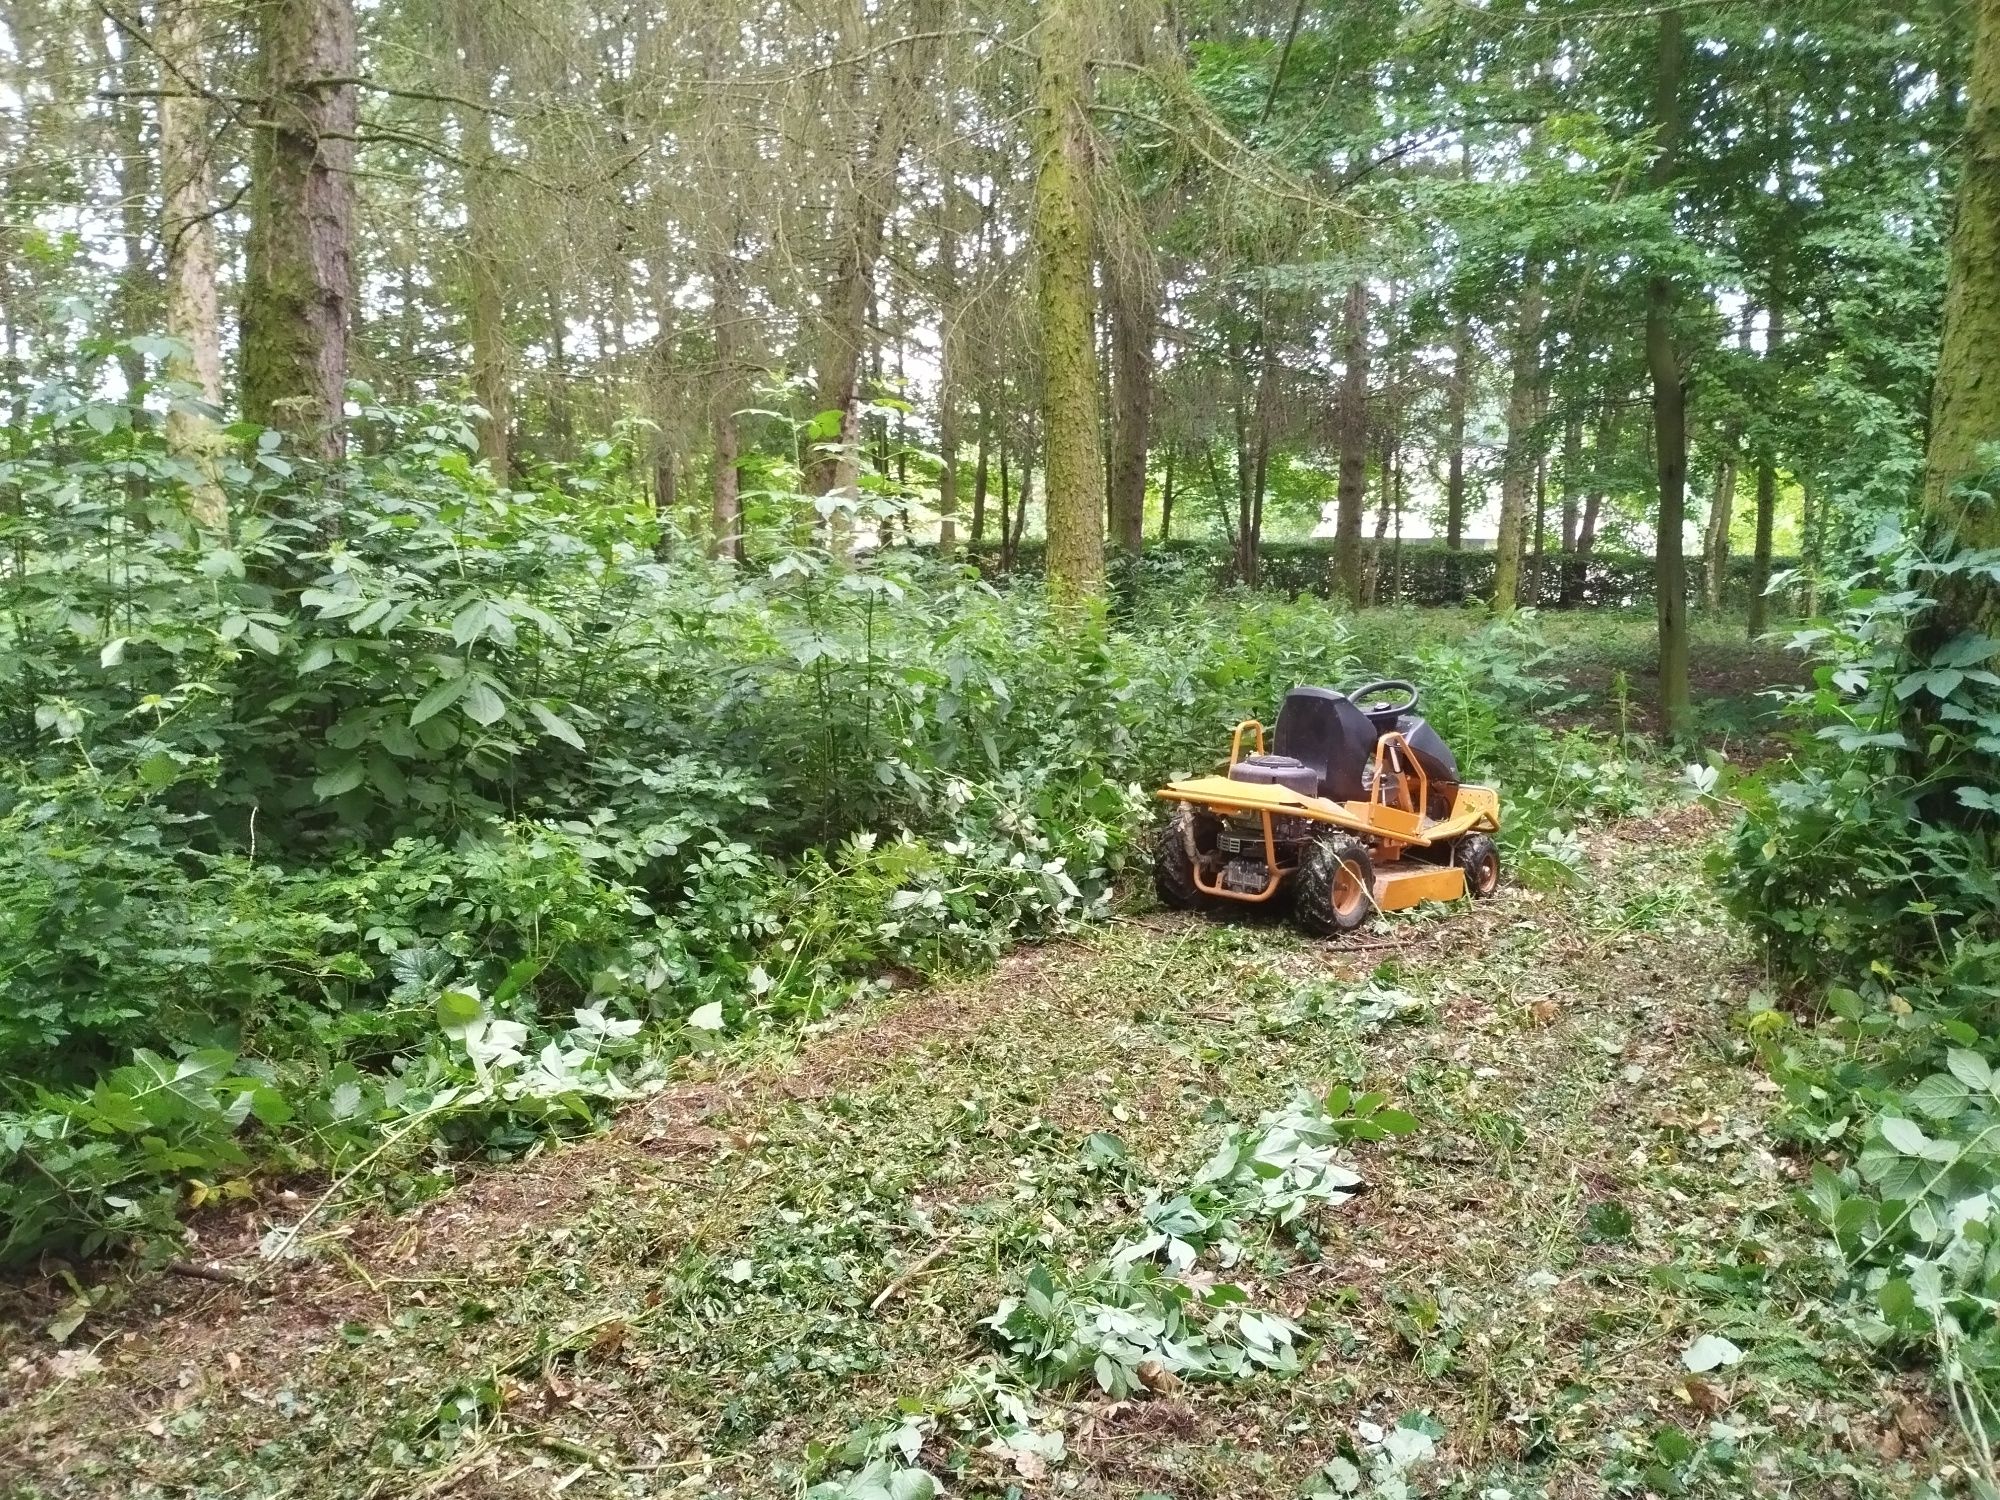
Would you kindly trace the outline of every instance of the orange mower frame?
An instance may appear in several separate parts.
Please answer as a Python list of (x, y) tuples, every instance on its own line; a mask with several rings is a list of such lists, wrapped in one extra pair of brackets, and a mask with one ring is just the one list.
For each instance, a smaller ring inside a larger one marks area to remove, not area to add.
[[(1340, 801), (1302, 794), (1285, 786), (1236, 780), (1225, 774), (1177, 780), (1156, 792), (1160, 799), (1202, 809), (1224, 822), (1252, 819), (1261, 832), (1264, 881), (1260, 889), (1229, 885), (1214, 858), (1187, 849), (1193, 886), (1204, 903), (1265, 904), (1299, 881), (1302, 865), (1313, 862), (1311, 889), (1300, 887), (1295, 912), (1301, 926), (1321, 936), (1353, 929), (1374, 911), (1393, 911), (1426, 902), (1490, 895), (1498, 880), (1498, 855), (1488, 835), (1500, 830), (1498, 791), (1486, 785), (1459, 784), (1444, 817), (1431, 816), (1431, 782), (1401, 731), (1382, 732), (1374, 746), (1368, 799)], [(1303, 855), (1289, 863), (1282, 859), (1276, 819), (1300, 819), (1347, 838), (1308, 842)], [(1229, 760), (1231, 771), (1243, 757), (1246, 736), (1253, 738), (1253, 754), (1264, 754), (1266, 729), (1260, 720), (1246, 718), (1233, 729)], [(1172, 821), (1165, 837), (1191, 837)]]

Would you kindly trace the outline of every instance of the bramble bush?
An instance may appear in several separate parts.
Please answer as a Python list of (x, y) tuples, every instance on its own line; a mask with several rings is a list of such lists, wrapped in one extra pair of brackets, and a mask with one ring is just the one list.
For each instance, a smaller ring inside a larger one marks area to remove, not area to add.
[[(599, 443), (579, 465), (505, 489), (473, 463), (466, 419), (449, 408), (362, 406), (355, 455), (331, 469), (291, 457), (269, 433), (237, 427), (219, 473), (232, 518), (228, 537), (200, 534), (186, 518), (194, 468), (169, 452), (144, 410), (56, 396), (8, 440), (0, 473), (0, 1144), (5, 1256), (134, 1237), (168, 1244), (178, 1211), (266, 1168), (353, 1172), (378, 1190), (432, 1147), (507, 1155), (546, 1129), (580, 1127), (683, 1041), (824, 1013), (897, 968), (929, 975), (1098, 915), (1154, 818), (1150, 784), (1217, 763), (1222, 726), (1271, 709), (1288, 686), (1412, 670), (1431, 688), (1430, 710), (1470, 768), (1521, 776), (1507, 837), (1519, 846), (1601, 801), (1587, 746), (1562, 747), (1534, 727), (1532, 708), (1560, 696), (1531, 621), (1422, 643), (1409, 616), (1357, 620), (1318, 600), (1139, 589), (1107, 611), (1056, 610), (1029, 584), (998, 592), (968, 567), (894, 551), (845, 562), (800, 545), (742, 567), (709, 563), (643, 501), (628, 450)], [(183, 1112), (165, 1124), (86, 1101), (149, 1056), (172, 1068), (205, 1058), (186, 1085), (144, 1094)], [(498, 1081), (448, 1010), (472, 993), (535, 1080)], [(558, 1068), (579, 1030), (636, 1024), (635, 1040), (602, 1066)]]
[(1736, 787), (1746, 811), (1715, 867), (1727, 904), (1762, 941), (1776, 976), (1800, 997), (1797, 1010), (1759, 1009), (1748, 1023), (1789, 1103), (1784, 1127), (1815, 1160), (1800, 1206), (1824, 1224), (1844, 1320), (1873, 1345), (1934, 1350), (1959, 1420), (1976, 1436), (2000, 1426), (2000, 1096), (2000, 791), (2000, 676), (1987, 669), (2000, 644), (1974, 631), (1937, 641), (1928, 623), (1936, 589), (1969, 574), (2000, 582), (2000, 552), (1959, 550), (1933, 556), (1905, 542), (1884, 539), (1867, 587), (1852, 587), (1832, 621), (1801, 633), (1794, 643), (1816, 661), (1812, 685), (1790, 705), (1801, 730), (1792, 759)]

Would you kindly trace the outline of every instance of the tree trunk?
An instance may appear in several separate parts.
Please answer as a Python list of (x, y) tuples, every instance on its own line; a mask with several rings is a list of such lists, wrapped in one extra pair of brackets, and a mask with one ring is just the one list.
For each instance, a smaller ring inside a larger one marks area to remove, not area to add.
[(999, 517), (1000, 566), (1003, 573), (1012, 573), (1014, 553), (1009, 461), (1004, 431), (1000, 441), (998, 456), (1000, 508)]
[(1818, 615), (1820, 532), (1824, 524), (1821, 505), (1817, 504), (1811, 475), (1801, 475), (1801, 562), (1804, 582), (1803, 613), (1808, 620)]
[(1042, 410), (1045, 446), (1046, 571), (1050, 588), (1059, 599), (1074, 599), (1100, 593), (1103, 579), (1104, 478), (1094, 335), (1090, 165), (1087, 0), (1052, 0), (1043, 7), (1033, 130), (1036, 163), (1030, 236), (1035, 268), (1043, 374)]
[(1455, 552), (1461, 549), (1465, 508), (1465, 437), (1471, 360), (1473, 352), (1470, 316), (1462, 314), (1457, 323), (1453, 341), (1453, 358), (1448, 389), (1448, 468), (1446, 492), (1446, 547)]
[(320, 83), (320, 79), (352, 79), (358, 66), (353, 0), (260, 0), (257, 12), (262, 96), (252, 155), (249, 231), (242, 302), (242, 394), (248, 420), (291, 433), (299, 450), (327, 461), (338, 460), (344, 449), (342, 426), (348, 327), (353, 306), (354, 152), (358, 96), (352, 83)]
[(713, 257), (710, 268), (712, 339), (717, 372), (711, 413), (713, 458), (709, 555), (745, 561), (745, 541), (741, 494), (741, 441), (738, 415), (744, 400), (741, 343), (744, 309), (740, 267), (735, 258), (732, 248)]
[(1536, 403), (1540, 374), (1540, 351), (1543, 310), (1541, 262), (1531, 256), (1524, 262), (1511, 359), (1510, 387), (1506, 413), (1507, 443), (1502, 472), (1501, 507), (1498, 525), (1492, 607), (1499, 615), (1513, 612), (1518, 604), (1528, 493), (1537, 468), (1533, 445)]
[[(1689, 636), (1683, 546), (1687, 449), (1685, 376), (1673, 324), (1675, 287), (1666, 268), (1658, 267), (1649, 278), (1645, 335), (1646, 355), (1653, 388), (1655, 451), (1659, 496), (1656, 542), (1655, 590), (1658, 637), (1659, 705), (1664, 728), (1674, 736), (1685, 732), (1691, 721), (1689, 682)], [(1670, 193), (1676, 180), (1683, 123), (1681, 80), (1684, 46), (1681, 15), (1670, 8), (1660, 13), (1656, 82), (1657, 153), (1649, 177), (1655, 191)]]
[[(1777, 485), (1776, 458), (1768, 435), (1762, 444), (1758, 459), (1755, 537), (1746, 630), (1752, 640), (1762, 635), (1767, 628), (1769, 607), (1767, 596), (1771, 573)], [(1771, 306), (1765, 359), (1773, 361), (1779, 360), (1785, 336), (1785, 262), (1778, 257), (1772, 271)]]
[(948, 172), (941, 185), (938, 251), (941, 282), (940, 300), (939, 357), (940, 363), (938, 429), (940, 468), (938, 488), (939, 550), (947, 558), (957, 550), (958, 476), (958, 389), (959, 385), (957, 235), (952, 218), (954, 183)]
[[(1981, 0), (1973, 7), (1975, 34), (1954, 229), (1952, 234), (1941, 347), (1933, 395), (1923, 497), (1925, 514), (1936, 536), (1972, 548), (2000, 547), (2000, 507), (1960, 498), (1953, 487), (1979, 469), (1978, 446), (2000, 439), (2000, 0)], [(1967, 579), (1952, 590), (1944, 618), (1955, 629), (1982, 625), (1994, 618), (1995, 599), (1993, 585)]]
[[(881, 95), (882, 103), (854, 167), (853, 185), (834, 233), (834, 266), (822, 300), (817, 399), (820, 411), (835, 413), (834, 433), (808, 466), (805, 486), (812, 495), (840, 494), (851, 503), (858, 499), (862, 434), (859, 427), (859, 378), (868, 337), (868, 315), (899, 170), (937, 52), (942, 0), (916, 0), (909, 35), (896, 43)], [(838, 521), (830, 528), (837, 547), (843, 546), (847, 527)]]
[(1162, 476), (1162, 507), (1160, 533), (1160, 540), (1163, 544), (1170, 541), (1175, 493), (1176, 446), (1170, 442), (1165, 451)]
[(179, 389), (166, 417), (165, 434), (169, 449), (195, 463), (202, 477), (190, 486), (190, 511), (198, 525), (220, 533), (228, 524), (226, 500), (214, 468), (221, 435), (211, 417), (186, 405), (188, 399), (219, 410), (222, 400), (220, 314), (212, 211), (213, 177), (209, 154), (209, 117), (197, 0), (167, 0), (159, 10), (154, 39), (163, 74), (158, 119), (162, 198), (161, 236), (165, 251), (165, 330), (180, 347), (166, 362), (166, 382)]
[(1337, 495), (1337, 517), (1333, 556), (1334, 570), (1339, 594), (1352, 606), (1359, 607), (1363, 596), (1361, 532), (1367, 461), (1368, 298), (1365, 284), (1357, 279), (1348, 287), (1344, 312), (1344, 367), (1338, 402), (1340, 456)]
[(1582, 420), (1573, 410), (1565, 422), (1562, 464), (1560, 549), (1566, 556), (1575, 552), (1579, 515), (1579, 498), (1582, 488)]
[(977, 406), (977, 442), (973, 486), (970, 542), (975, 552), (984, 544), (989, 479), (989, 436), (990, 420), (986, 400), (982, 397)]
[(1705, 604), (1711, 612), (1719, 610), (1723, 603), (1729, 554), (1729, 536), (1733, 521), (1733, 502), (1737, 476), (1736, 454), (1730, 452), (1719, 465), (1705, 539)]
[(471, 348), (471, 381), (475, 400), (484, 413), (475, 427), (479, 448), (496, 480), (504, 486), (511, 477), (512, 363), (507, 334), (503, 267), (499, 250), (502, 214), (496, 201), (497, 159), (490, 113), (478, 106), (491, 98), (498, 72), (490, 37), (489, 0), (452, 0), (450, 19), (461, 62), (460, 91), (467, 101), (455, 106), (465, 166), (462, 175), (466, 221), (462, 262), (466, 279), (467, 334)]
[[(1034, 472), (1033, 443), (1032, 436), (1022, 455), (1016, 499), (1016, 513), (1011, 535), (1011, 554), (1017, 562), (1025, 531)], [(1047, 504), (1045, 483), (1045, 528)], [(1046, 566), (1046, 533), (1045, 529), (1045, 570)]]
[[(150, 155), (143, 134), (143, 110), (135, 99), (120, 97), (111, 100), (109, 122), (115, 154), (112, 167), (117, 189), (122, 262), (114, 302), (114, 320), (118, 337), (128, 340), (150, 332), (153, 298), (146, 242)], [(118, 93), (143, 93), (153, 82), (137, 59), (153, 60), (132, 37), (106, 17), (91, 15), (85, 22), (106, 89)], [(126, 390), (125, 399), (136, 403), (146, 379), (145, 357), (128, 343), (121, 343), (115, 355)], [(113, 53), (110, 36), (117, 35), (121, 51)]]
[(1396, 437), (1392, 428), (1384, 431), (1378, 457), (1379, 467), (1378, 499), (1365, 575), (1365, 602), (1372, 608), (1379, 600), (1380, 578), (1386, 550), (1385, 546), (1391, 514)]
[(1106, 265), (1113, 374), (1113, 402), (1108, 505), (1112, 543), (1130, 554), (1142, 551), (1148, 450), (1152, 396), (1156, 290), (1147, 269), (1129, 267), (1120, 256), (1111, 256)]
[(1256, 443), (1251, 475), (1251, 502), (1244, 544), (1248, 562), (1247, 581), (1252, 588), (1261, 585), (1261, 541), (1269, 474), (1269, 462), (1276, 402), (1278, 369), (1275, 347), (1267, 323), (1262, 334), (1263, 353), (1256, 395)]

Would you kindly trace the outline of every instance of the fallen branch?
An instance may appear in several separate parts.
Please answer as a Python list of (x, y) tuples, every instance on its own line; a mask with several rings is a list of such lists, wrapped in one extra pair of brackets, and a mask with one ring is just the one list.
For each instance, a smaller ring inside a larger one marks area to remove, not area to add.
[(179, 1259), (168, 1261), (162, 1268), (165, 1274), (229, 1285), (243, 1286), (248, 1284), (246, 1278), (231, 1270)]
[(951, 1247), (953, 1241), (945, 1239), (927, 1255), (887, 1284), (870, 1304), (868, 1310), (871, 1315), (879, 1312), (884, 1305), (898, 1295), (942, 1258)]

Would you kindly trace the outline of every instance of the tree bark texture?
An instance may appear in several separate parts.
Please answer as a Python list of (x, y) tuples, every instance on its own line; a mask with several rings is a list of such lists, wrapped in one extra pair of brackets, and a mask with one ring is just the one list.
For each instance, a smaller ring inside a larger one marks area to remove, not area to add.
[(1113, 403), (1108, 505), (1112, 543), (1130, 554), (1143, 549), (1147, 465), (1152, 395), (1157, 292), (1148, 268), (1128, 266), (1115, 256), (1107, 262), (1106, 279), (1110, 313), (1113, 378)]
[(718, 375), (711, 413), (713, 461), (709, 555), (743, 561), (745, 556), (744, 522), (741, 495), (741, 443), (738, 413), (745, 401), (742, 335), (745, 313), (740, 266), (731, 250), (714, 256), (710, 266), (712, 338)]
[(1537, 469), (1534, 436), (1539, 381), (1543, 306), (1541, 262), (1531, 255), (1524, 264), (1510, 363), (1510, 382), (1506, 413), (1507, 445), (1503, 463), (1492, 606), (1496, 613), (1509, 614), (1517, 608), (1526, 526), (1527, 504)]
[(257, 31), (262, 68), (261, 106), (254, 133), (250, 218), (242, 308), (242, 383), (245, 414), (251, 421), (290, 432), (301, 451), (331, 462), (343, 453), (342, 412), (347, 363), (347, 334), (354, 298), (353, 238), (355, 205), (353, 170), (358, 98), (354, 84), (320, 81), (353, 78), (358, 64), (353, 0), (258, 0)]
[(479, 447), (495, 478), (504, 486), (511, 475), (512, 361), (508, 338), (502, 256), (497, 164), (491, 117), (479, 104), (491, 98), (497, 70), (490, 33), (490, 0), (452, 0), (451, 23), (461, 62), (460, 90), (469, 102), (456, 106), (464, 168), (462, 173), (466, 220), (462, 260), (466, 284), (467, 335), (471, 348), (471, 375), (474, 398), (485, 414), (475, 425)]
[[(1977, 469), (1980, 445), (2000, 440), (2000, 0), (1980, 0), (1972, 9), (1975, 36), (1959, 188), (1952, 236), (1941, 349), (1933, 394), (1923, 499), (1926, 513), (1936, 533), (1970, 547), (2000, 547), (2000, 506), (1969, 502), (1954, 493), (1954, 486)], [(1993, 600), (1967, 612), (1971, 597), (1955, 601), (1962, 627), (1993, 618)]]
[[(1777, 457), (1768, 431), (1758, 453), (1755, 532), (1746, 629), (1752, 640), (1764, 634), (1768, 624), (1769, 602), (1767, 595), (1771, 574), (1777, 490)], [(1782, 253), (1773, 260), (1770, 307), (1765, 360), (1779, 362), (1786, 334), (1785, 301), (1787, 288), (1785, 282), (1786, 266)]]
[[(1683, 732), (1690, 722), (1689, 633), (1683, 541), (1687, 452), (1685, 374), (1673, 323), (1677, 290), (1665, 268), (1656, 268), (1648, 281), (1645, 347), (1653, 391), (1655, 450), (1659, 495), (1656, 538), (1655, 585), (1658, 640), (1659, 706), (1663, 724), (1671, 735)], [(1680, 12), (1670, 9), (1660, 13), (1656, 70), (1657, 151), (1649, 177), (1654, 190), (1668, 193), (1675, 183), (1684, 121), (1681, 82), (1685, 46)]]
[[(855, 162), (853, 185), (835, 227), (832, 270), (823, 295), (816, 395), (820, 411), (837, 413), (835, 434), (807, 468), (807, 492), (857, 499), (860, 468), (859, 377), (868, 341), (868, 314), (900, 166), (918, 118), (937, 53), (942, 0), (916, 0), (910, 19), (910, 33), (894, 45), (874, 118)], [(857, 96), (865, 74), (857, 73)]]
[(1368, 303), (1366, 284), (1357, 279), (1347, 289), (1344, 313), (1344, 368), (1338, 400), (1339, 460), (1336, 531), (1333, 552), (1334, 573), (1341, 598), (1358, 608), (1363, 598), (1362, 515), (1365, 498), (1367, 457)]
[[(166, 380), (203, 405), (219, 408), (222, 401), (220, 310), (212, 210), (213, 174), (210, 158), (210, 120), (196, 0), (166, 0), (158, 13), (154, 39), (163, 74), (159, 116), (162, 204), (161, 235), (165, 253), (164, 325), (168, 336), (182, 347), (166, 361)], [(215, 421), (178, 403), (166, 414), (165, 433), (170, 450), (195, 462), (202, 475), (190, 488), (190, 510), (198, 525), (212, 531), (224, 531), (228, 522), (226, 499), (213, 470), (220, 437)]]
[(1729, 452), (1718, 466), (1705, 539), (1705, 604), (1711, 612), (1722, 606), (1729, 556), (1729, 535), (1733, 522), (1733, 507), (1737, 476), (1736, 454)]
[(1073, 599), (1099, 593), (1103, 578), (1104, 479), (1094, 336), (1089, 126), (1085, 113), (1089, 100), (1087, 0), (1052, 0), (1042, 11), (1033, 130), (1036, 160), (1031, 233), (1043, 367), (1042, 413), (1046, 447), (1044, 490), (1048, 581), (1057, 598)]

